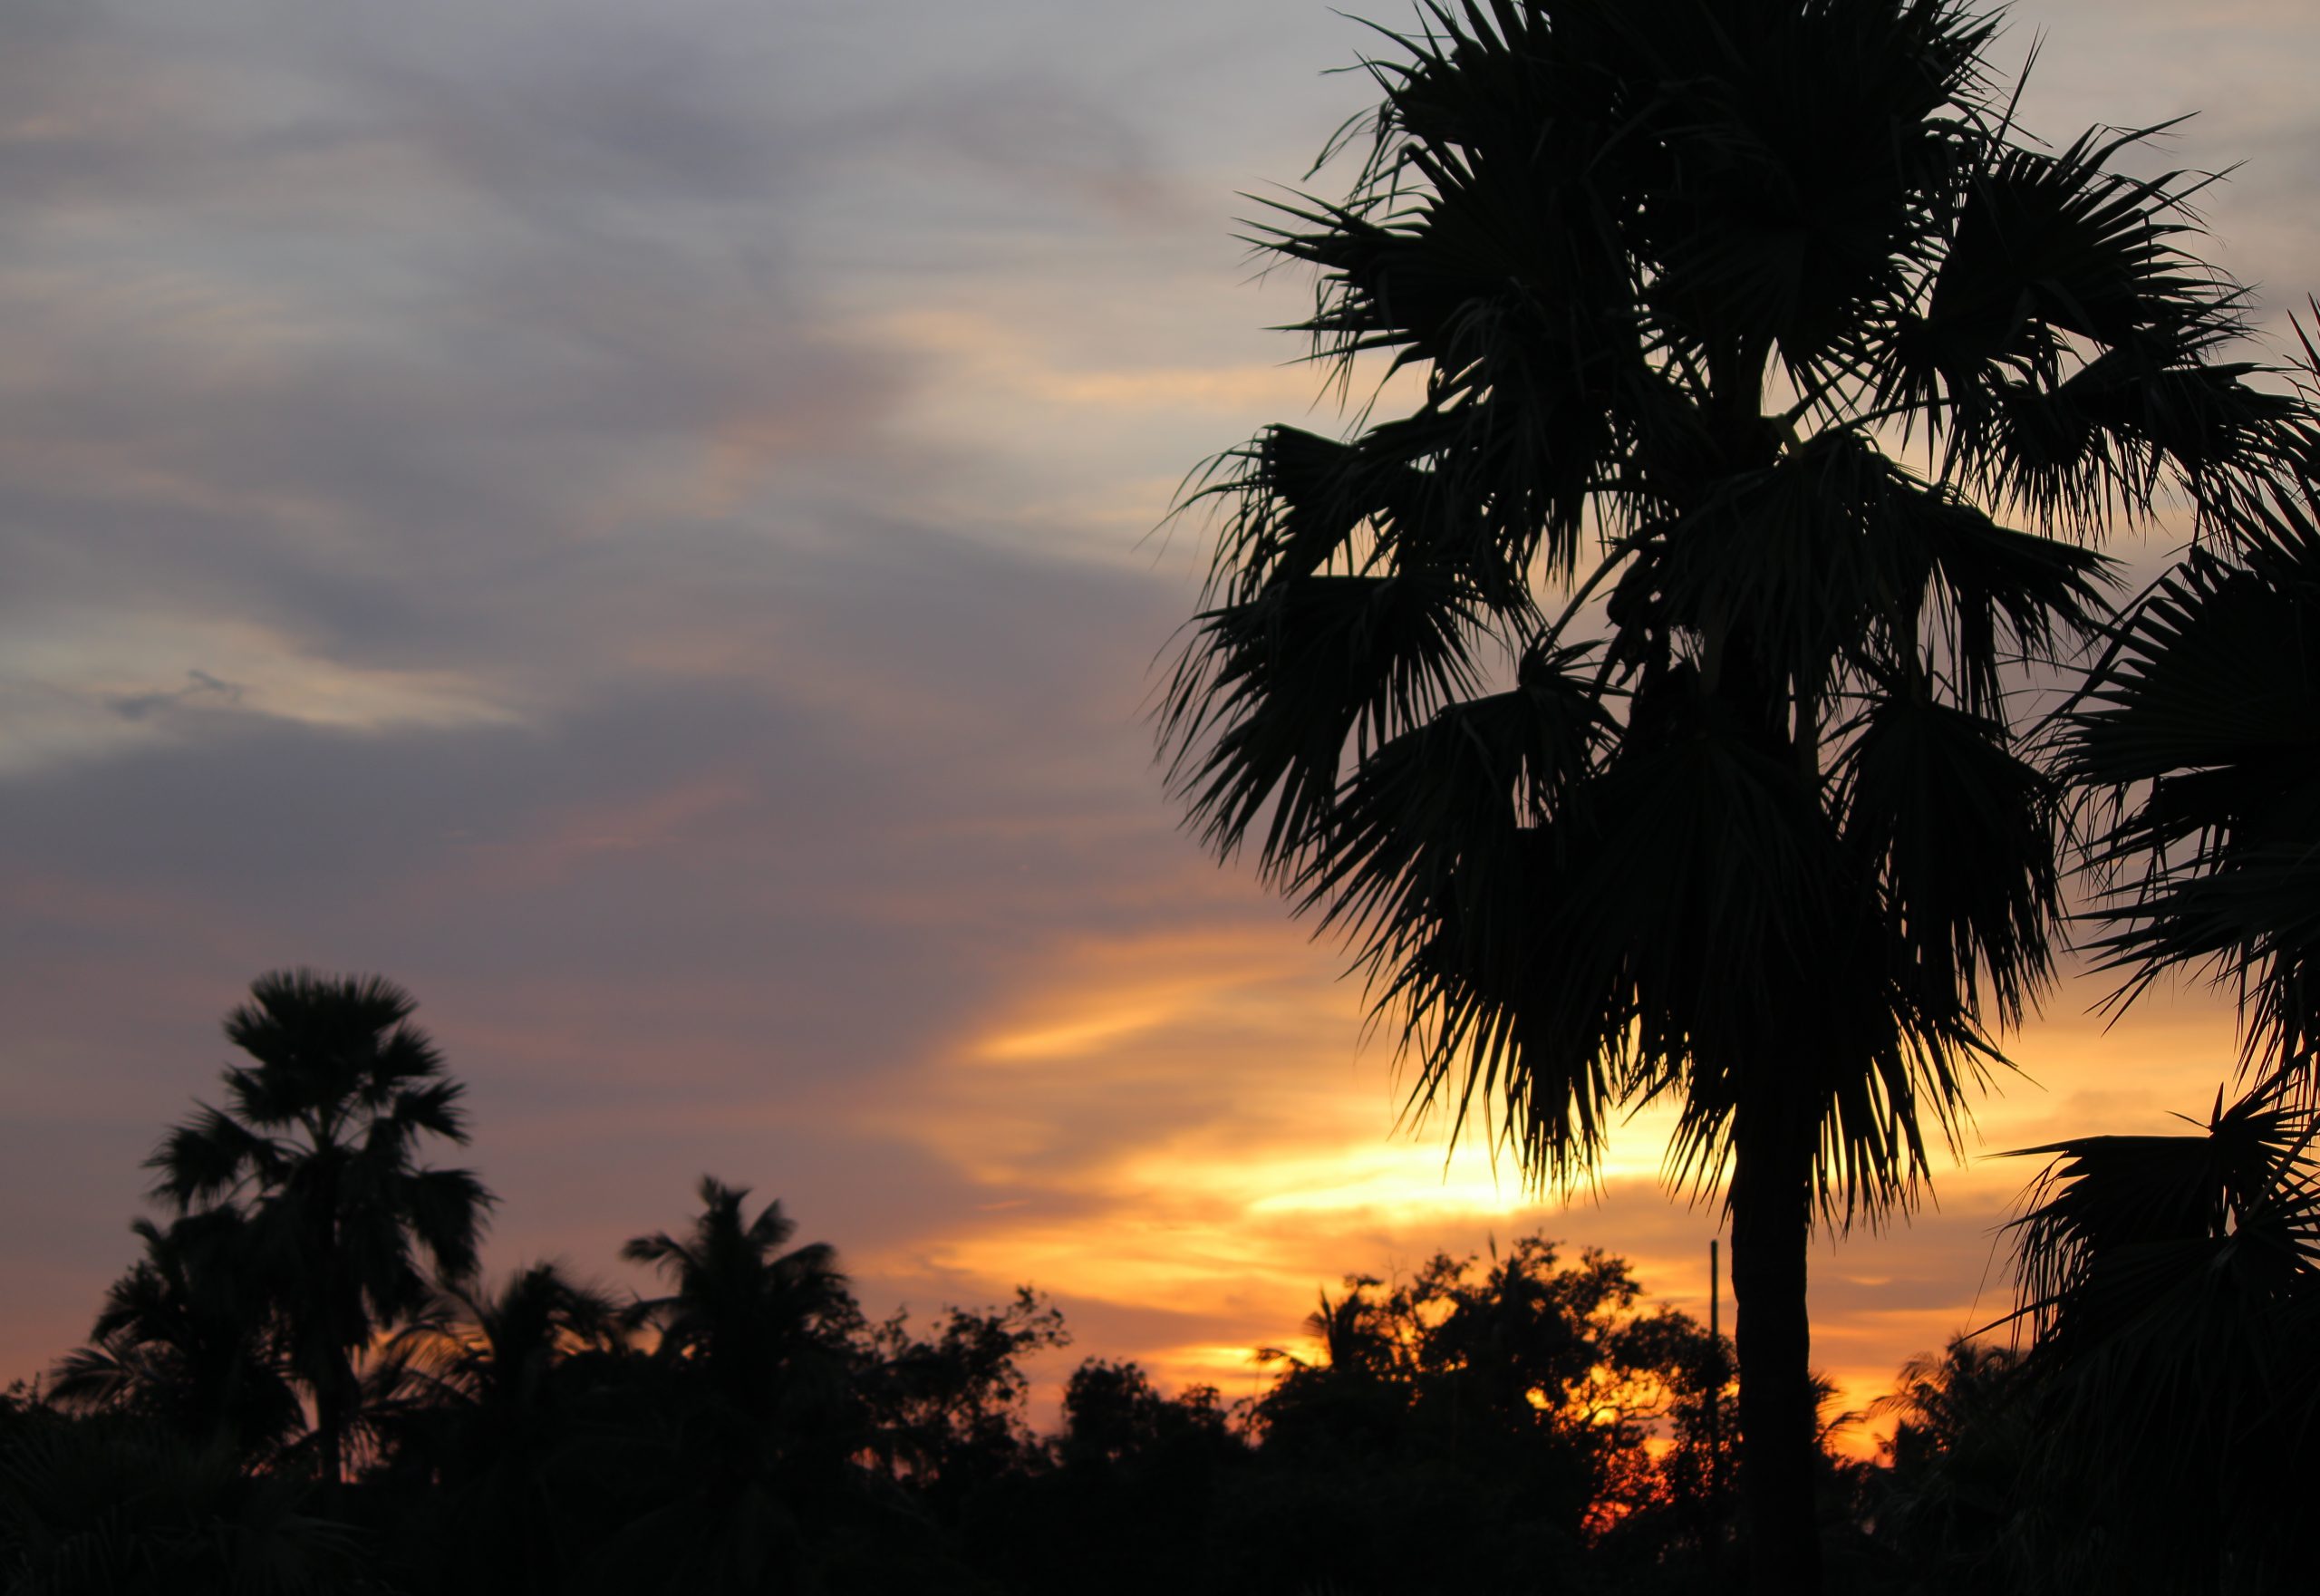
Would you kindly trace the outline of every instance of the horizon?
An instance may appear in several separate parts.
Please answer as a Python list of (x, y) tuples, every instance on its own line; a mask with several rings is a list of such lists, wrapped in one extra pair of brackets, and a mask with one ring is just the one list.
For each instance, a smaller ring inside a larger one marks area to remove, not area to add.
[[(1318, 5), (906, 7), (902, 26), (825, 3), (760, 15), (703, 2), (637, 16), (605, 4), (341, 14), (239, 0), (163, 23), (108, 5), (34, 4), (7, 19), (0, 204), (16, 248), (1, 279), (11, 614), (0, 635), (0, 778), (13, 919), (4, 1378), (34, 1376), (78, 1342), (133, 1249), (145, 1156), (225, 1061), (217, 1022), (261, 971), (299, 963), (399, 981), (471, 1096), (474, 1167), (500, 1195), (486, 1272), (555, 1256), (604, 1280), (624, 1237), (679, 1224), (703, 1171), (784, 1204), (805, 1236), (836, 1243), (872, 1311), (990, 1303), (1030, 1282), (1062, 1305), (1077, 1341), (1042, 1377), (1097, 1355), (1246, 1395), (1244, 1349), (1282, 1341), (1324, 1285), (1535, 1231), (1628, 1257), (1651, 1296), (1702, 1315), (1714, 1210), (1664, 1193), (1649, 1122), (1615, 1136), (1601, 1203), (1532, 1202), (1512, 1167), (1399, 1132), (1389, 1046), (1363, 1046), (1359, 989), (1242, 865), (1221, 870), (1175, 828), (1143, 717), (1152, 663), (1191, 608), (1204, 547), (1194, 525), (1155, 537), (1184, 470), (1273, 419), (1338, 424), (1289, 336), (1305, 285), (1251, 282), (1232, 218), (1304, 168), (1363, 92), (1357, 28)], [(2320, 18), (2259, 3), (2191, 22), (2153, 5), (2016, 6), (2000, 62), (2044, 39), (2022, 120), (2046, 139), (2200, 111), (2160, 154), (2237, 175), (2205, 196), (2213, 264), (2251, 284), (2274, 351), (2320, 277), (2320, 143), (2299, 87), (2320, 64)], [(1999, 1225), (2032, 1166), (1935, 1161), (1938, 1208), (1813, 1250), (1814, 1359), (1861, 1407), (1909, 1358), (2008, 1308)], [(1978, 1153), (2199, 1112), (2236, 1059), (2227, 998), (2156, 991), (2106, 1032), (2080, 976), (2008, 1048), (2043, 1088), (1983, 1098)], [(2164, 529), (2111, 546), (2150, 565), (2172, 545)]]

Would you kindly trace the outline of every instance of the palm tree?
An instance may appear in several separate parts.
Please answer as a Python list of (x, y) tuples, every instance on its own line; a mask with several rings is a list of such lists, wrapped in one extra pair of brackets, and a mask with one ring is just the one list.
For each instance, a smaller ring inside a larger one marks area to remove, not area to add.
[(837, 1352), (834, 1336), (851, 1322), (856, 1311), (833, 1246), (817, 1242), (783, 1252), (797, 1228), (776, 1200), (749, 1220), (742, 1211), (749, 1192), (704, 1175), (698, 1188), (703, 1209), (683, 1239), (662, 1233), (632, 1238), (621, 1250), (624, 1260), (650, 1264), (674, 1285), (671, 1295), (639, 1302), (636, 1316), (658, 1325), (662, 1356), (697, 1362), (712, 1388), (739, 1411), (762, 1419), (772, 1416), (798, 1374), (817, 1384)]
[(1301, 1326), (1307, 1337), (1320, 1347), (1321, 1357), (1316, 1367), (1279, 1347), (1258, 1349), (1254, 1359), (1259, 1364), (1285, 1363), (1292, 1373), (1318, 1367), (1339, 1378), (1364, 1381), (1381, 1378), (1392, 1372), (1398, 1350), (1386, 1325), (1379, 1303), (1367, 1294), (1384, 1283), (1373, 1276), (1348, 1276), (1344, 1294), (1333, 1304), (1323, 1288), (1319, 1293), (1319, 1308), (1305, 1317)]
[(621, 1310), (607, 1294), (567, 1279), (556, 1263), (540, 1262), (510, 1275), (496, 1292), (483, 1293), (461, 1285), (446, 1286), (429, 1308), (401, 1332), (392, 1343), (396, 1355), (439, 1399), (472, 1407), (479, 1411), (519, 1415), (539, 1402), (556, 1364), (580, 1352), (614, 1350), (623, 1343)]
[(1928, 1130), (1955, 1143), (1969, 1094), (2050, 981), (2058, 896), (2054, 782), (2023, 754), (2008, 669), (2066, 654), (2102, 615), (2105, 563), (2075, 541), (2179, 487), (2203, 506), (2223, 497), (2296, 408), (2217, 355), (2240, 324), (2240, 293), (2182, 252), (2196, 177), (2129, 178), (2109, 165), (2134, 136), (2091, 133), (2055, 151), (2019, 137), (1983, 63), (1996, 24), (1948, 0), (1474, 0), (1436, 5), (1366, 64), (1383, 102), (1332, 146), (1367, 151), (1347, 199), (1289, 198), (1255, 234), (1260, 251), (1319, 269), (1309, 334), (1345, 382), (1365, 355), (1423, 374), (1416, 407), (1338, 440), (1274, 426), (1196, 478), (1192, 498), (1225, 510), (1208, 595), (1158, 701), (1163, 746), (1192, 827), (1223, 857), (1253, 837), (1263, 875), (1353, 949), (1414, 1069), (1413, 1102), (1513, 1145), (1534, 1181), (1583, 1176), (1622, 1107), (1665, 1098), (1682, 1109), (1670, 1176), (1697, 1194), (1727, 1175), (1754, 1588), (1793, 1593), (1817, 1585), (1805, 1255), (1810, 1230), (1906, 1209), (1927, 1175)]
[(2026, 1496), (2071, 1503), (2067, 1534), (2096, 1553), (2082, 1575), (2085, 1588), (2232, 1591), (2303, 1589), (2309, 1552), (2298, 1532), (2320, 1475), (2308, 1443), (2320, 1419), (2320, 1114), (2295, 1078), (2275, 1072), (2228, 1106), (2220, 1090), (2207, 1123), (2188, 1135), (2084, 1137), (2025, 1151), (2049, 1158), (2016, 1226), (2020, 1313), (2036, 1332), (2024, 1371), (2035, 1378), (2037, 1434)]
[(1966, 1590), (2004, 1592), (2030, 1588), (2033, 1572), (2057, 1549), (2037, 1542), (2045, 1503), (2027, 1501), (2024, 1480), (2037, 1432), (2037, 1410), (2018, 1349), (2003, 1342), (1958, 1336), (1938, 1356), (1922, 1355), (1902, 1366), (1896, 1390), (1872, 1403), (1870, 1415), (1895, 1421), (1890, 1437), (1880, 1445), (1888, 1465), (1873, 1477), (1875, 1533), (1896, 1551), (1905, 1568), (1901, 1589), (1931, 1592)]
[(542, 1262), (510, 1275), (495, 1291), (450, 1286), (389, 1343), (383, 1365), (396, 1372), (393, 1452), (399, 1463), (430, 1475), (446, 1505), (448, 1521), (429, 1538), (438, 1581), (480, 1591), (566, 1589), (574, 1549), (575, 1500), (588, 1501), (619, 1453), (617, 1437), (591, 1433), (587, 1414), (605, 1374), (624, 1368), (616, 1359), (627, 1349), (620, 1310), (608, 1295), (570, 1280), (554, 1264)]
[(748, 1192), (704, 1175), (698, 1188), (702, 1208), (686, 1233), (635, 1236), (621, 1249), (624, 1259), (653, 1266), (672, 1286), (668, 1295), (635, 1303), (628, 1317), (659, 1330), (653, 1368), (668, 1383), (645, 1416), (650, 1432), (636, 1447), (652, 1471), (631, 1470), (645, 1485), (642, 1506), (597, 1552), (594, 1588), (684, 1591), (789, 1589), (800, 1586), (813, 1525), (840, 1509), (851, 1479), (847, 1463), (862, 1443), (853, 1408), (851, 1334), (860, 1318), (829, 1244), (788, 1245), (797, 1230), (777, 1201), (747, 1214)]
[(141, 1218), (132, 1227), (144, 1244), (145, 1256), (110, 1288), (87, 1345), (64, 1357), (54, 1371), (51, 1393), (61, 1407), (82, 1412), (121, 1409), (153, 1417), (194, 1446), (218, 1446), (246, 1465), (268, 1463), (303, 1426), (298, 1397), (278, 1348), (264, 1289), (255, 1273), (248, 1224), (237, 1208), (223, 1207), (178, 1220), (165, 1230)]
[(421, 1258), (444, 1280), (471, 1276), (489, 1195), (470, 1171), (423, 1167), (416, 1161), (423, 1137), (467, 1141), (460, 1085), (446, 1078), (434, 1043), (409, 1020), (416, 1002), (403, 989), (378, 976), (334, 977), (301, 970), (262, 975), (224, 1023), (227, 1037), (254, 1061), (226, 1069), (227, 1108), (202, 1104), (193, 1117), (169, 1133), (147, 1163), (158, 1175), (153, 1192), (183, 1214), (239, 1206), (246, 1214), (250, 1251), (293, 1369), (314, 1405), (322, 1479), (341, 1479), (347, 1436), (362, 1401), (356, 1358), (381, 1329), (427, 1303), (431, 1291)]

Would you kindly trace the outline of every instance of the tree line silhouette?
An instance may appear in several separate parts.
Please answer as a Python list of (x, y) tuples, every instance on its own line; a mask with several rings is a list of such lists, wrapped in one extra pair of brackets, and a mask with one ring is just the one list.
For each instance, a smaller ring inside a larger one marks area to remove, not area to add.
[[(1623, 1260), (1525, 1235), (1478, 1257), (1439, 1254), (1397, 1280), (1352, 1275), (1305, 1320), (1303, 1349), (1258, 1349), (1264, 1389), (1233, 1403), (1203, 1385), (1164, 1395), (1136, 1363), (1089, 1359), (1068, 1376), (1055, 1431), (1031, 1429), (1027, 1359), (1069, 1344), (1061, 1312), (1029, 1286), (1000, 1305), (870, 1320), (827, 1243), (801, 1243), (782, 1205), (705, 1176), (689, 1224), (630, 1239), (619, 1256), (651, 1272), (655, 1294), (614, 1292), (546, 1262), (484, 1281), (477, 1251), (492, 1196), (473, 1173), (423, 1163), (430, 1145), (465, 1141), (460, 1088), (390, 982), (293, 972), (261, 977), (225, 1029), (248, 1057), (149, 1160), (166, 1219), (134, 1222), (143, 1254), (107, 1292), (87, 1343), (0, 1404), (0, 1592), (1223, 1592), (1679, 1591), (1726, 1589), (1750, 1528), (1734, 1506), (1746, 1470), (1730, 1343), (1646, 1294)], [(2019, 1222), (2027, 1347), (1967, 1340), (1909, 1365), (1877, 1410), (1895, 1427), (1876, 1465), (1832, 1451), (1827, 1387), (1816, 1388), (1816, 1539), (1833, 1585), (1870, 1592), (2286, 1590), (2303, 1570), (2300, 1508), (2312, 1490), (2315, 1325), (2313, 1114), (2267, 1088), (2218, 1111), (2202, 1135), (2064, 1143)]]
[(246, 1058), (148, 1160), (166, 1219), (135, 1222), (143, 1256), (109, 1290), (90, 1337), (39, 1388), (17, 1390), (0, 1426), (0, 1571), (9, 1592), (329, 1590), (444, 1591), (1084, 1591), (1421, 1590), (1484, 1583), (1514, 1590), (1551, 1571), (1706, 1554), (1723, 1534), (1706, 1405), (1731, 1396), (1729, 1350), (1684, 1313), (1648, 1306), (1625, 1262), (1526, 1236), (1486, 1258), (1436, 1256), (1404, 1281), (1353, 1277), (1310, 1319), (1313, 1355), (1267, 1348), (1268, 1390), (1232, 1405), (1205, 1386), (1164, 1396), (1135, 1363), (1089, 1359), (1069, 1376), (1055, 1434), (1031, 1432), (1026, 1359), (1068, 1343), (1061, 1313), (1029, 1287), (998, 1307), (949, 1310), (930, 1325), (866, 1318), (828, 1243), (801, 1243), (782, 1207), (708, 1176), (689, 1225), (632, 1238), (619, 1254), (655, 1277), (655, 1293), (618, 1296), (545, 1262), (485, 1282), (477, 1248), (493, 1197), (473, 1173), (426, 1163), (429, 1148), (467, 1140), (460, 1089), (392, 982), (295, 972), (261, 977), (224, 1030)]

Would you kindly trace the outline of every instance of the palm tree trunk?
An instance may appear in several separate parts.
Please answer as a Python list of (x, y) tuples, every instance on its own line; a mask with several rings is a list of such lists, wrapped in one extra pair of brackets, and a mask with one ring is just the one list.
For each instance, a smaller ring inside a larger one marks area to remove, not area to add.
[(317, 1394), (316, 1420), (321, 1456), (319, 1470), (325, 1503), (333, 1502), (343, 1480), (345, 1420), (338, 1391), (332, 1389)]
[(1807, 1263), (1811, 1215), (1811, 1142), (1788, 1116), (1773, 1109), (1753, 1117), (1744, 1112), (1735, 1127), (1735, 1172), (1731, 1194), (1733, 1288), (1735, 1301), (1743, 1494), (1749, 1522), (1750, 1590), (1756, 1596), (1816, 1596), (1821, 1587), (1815, 1490), (1817, 1465), (1816, 1407), (1811, 1381)]
[(361, 1407), (361, 1386), (351, 1355), (334, 1348), (314, 1383), (315, 1428), (319, 1452), (318, 1473), (326, 1503), (334, 1502), (345, 1476), (345, 1456), (348, 1434)]

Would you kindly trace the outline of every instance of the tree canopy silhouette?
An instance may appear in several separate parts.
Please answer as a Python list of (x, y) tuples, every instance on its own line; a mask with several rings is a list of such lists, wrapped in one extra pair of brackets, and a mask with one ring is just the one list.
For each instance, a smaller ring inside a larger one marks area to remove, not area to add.
[[(295, 1332), (273, 1268), (285, 1220), (252, 1175), (167, 1225), (140, 1224), (146, 1255), (109, 1294), (91, 1346), (63, 1360), (54, 1388), (0, 1391), (0, 1596), (121, 1590), (632, 1593), (843, 1590), (1010, 1593), (1329, 1591), (1357, 1596), (1503, 1590), (1680, 1591), (1716, 1569), (1720, 1439), (1705, 1411), (1730, 1385), (1728, 1347), (1681, 1312), (1650, 1307), (1624, 1262), (1525, 1235), (1484, 1257), (1436, 1255), (1403, 1278), (1349, 1277), (1308, 1325), (1317, 1347), (1271, 1356), (1265, 1390), (1232, 1403), (1205, 1384), (1165, 1396), (1135, 1363), (1090, 1359), (1064, 1384), (1060, 1430), (1034, 1430), (1030, 1361), (1069, 1342), (1060, 1311), (1028, 1286), (997, 1307), (867, 1319), (826, 1243), (801, 1243), (783, 1207), (706, 1178), (691, 1224), (630, 1241), (623, 1255), (661, 1274), (667, 1294), (621, 1303), (550, 1263), (529, 1264), (487, 1289), (468, 1273), (446, 1282), (362, 1357), (343, 1480), (301, 1464)], [(1837, 1524), (1855, 1559), (1877, 1550), (1859, 1517)]]
[(1161, 692), (1161, 740), (1192, 827), (1223, 857), (1252, 842), (1262, 873), (1323, 928), (1347, 937), (1415, 1069), (1413, 1100), (1510, 1144), (1536, 1179), (1583, 1175), (1621, 1108), (1664, 1098), (1682, 1110), (1670, 1175), (1696, 1192), (1728, 1175), (1754, 1582), (1764, 1592), (1816, 1587), (1805, 1250), (1810, 1229), (1906, 1207), (2012, 1026), (2050, 982), (2059, 902), (2058, 784), (2025, 754), (2006, 672), (2068, 654), (2102, 624), (2106, 566), (2081, 542), (2176, 489), (2203, 508), (2234, 493), (2297, 409), (2222, 353), (2241, 324), (2241, 292), (2186, 253), (2197, 175), (2128, 176), (2112, 163), (2139, 135), (2091, 131), (2056, 150), (2021, 135), (1988, 65), (1993, 16), (1951, 0), (1474, 0), (1428, 5), (1364, 63), (1383, 99), (1330, 145), (1360, 157), (1348, 198), (1289, 198), (1254, 232), (1260, 253), (1319, 272), (1312, 350), (1347, 383), (1368, 355), (1423, 379), (1415, 406), (1334, 440), (1280, 425), (1213, 463), (1188, 498), (1224, 510), (1207, 596)]

